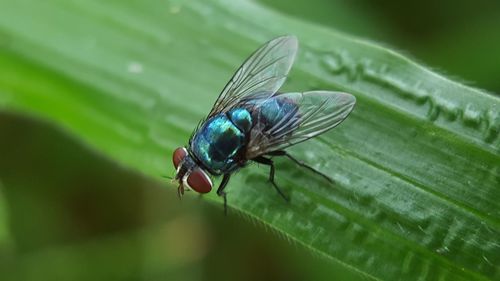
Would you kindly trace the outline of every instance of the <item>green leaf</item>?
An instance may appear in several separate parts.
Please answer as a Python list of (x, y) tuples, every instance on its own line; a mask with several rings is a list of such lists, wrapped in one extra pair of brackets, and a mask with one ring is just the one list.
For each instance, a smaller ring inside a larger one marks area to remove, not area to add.
[[(267, 183), (267, 167), (247, 167), (232, 178), (229, 188), (230, 215), (241, 212), (244, 218), (264, 224), (291, 241), (304, 246), (363, 278), (383, 280), (487, 280), (500, 278), (500, 107), (498, 98), (451, 81), (416, 64), (391, 50), (277, 13), (252, 2), (232, 0), (171, 2), (159, 1), (101, 1), (25, 0), (0, 2), (0, 105), (4, 110), (17, 111), (50, 120), (112, 159), (158, 179), (163, 175), (173, 173), (170, 157), (174, 148), (185, 145), (192, 130), (209, 109), (221, 89), (239, 64), (262, 43), (280, 34), (296, 34), (301, 43), (299, 56), (284, 90), (328, 89), (345, 91), (356, 95), (358, 103), (352, 115), (338, 128), (320, 137), (292, 148), (291, 153), (335, 179), (334, 185), (283, 160), (277, 162), (277, 182), (293, 200), (287, 205)], [(204, 196), (208, 201), (223, 204), (214, 193)]]

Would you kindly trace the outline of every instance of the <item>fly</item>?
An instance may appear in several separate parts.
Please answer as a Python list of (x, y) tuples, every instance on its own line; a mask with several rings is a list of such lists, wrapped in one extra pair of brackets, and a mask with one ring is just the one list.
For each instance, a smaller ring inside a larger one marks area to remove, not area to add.
[(341, 123), (353, 109), (356, 101), (354, 96), (346, 93), (327, 91), (294, 92), (284, 93), (278, 92), (285, 80), (295, 58), (298, 48), (298, 42), (296, 36), (282, 36), (274, 39), (266, 43), (258, 49), (242, 64), (222, 91), (208, 115), (195, 130), (190, 139), (187, 147), (178, 147), (173, 154), (173, 163), (176, 169), (175, 180), (179, 182), (178, 193), (182, 197), (185, 190), (193, 190), (199, 193), (209, 193), (213, 186), (211, 176), (223, 176), (216, 193), (224, 198), (224, 211), (227, 212), (227, 198), (225, 190), (232, 173), (252, 162), (261, 163), (270, 167), (269, 180), (279, 194), (288, 201), (286, 197), (274, 181), (275, 168), (272, 156), (285, 156), (299, 165), (317, 173), (330, 180), (330, 178), (288, 154), (284, 149), (326, 132)]

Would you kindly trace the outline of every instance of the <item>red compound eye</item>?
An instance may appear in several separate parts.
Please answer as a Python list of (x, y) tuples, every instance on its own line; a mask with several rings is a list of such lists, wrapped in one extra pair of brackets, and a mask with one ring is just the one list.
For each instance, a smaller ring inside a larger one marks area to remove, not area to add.
[(173, 163), (176, 169), (177, 169), (179, 165), (184, 158), (188, 153), (185, 147), (180, 147), (176, 149), (173, 154)]
[(189, 187), (199, 193), (207, 193), (211, 191), (212, 187), (212, 183), (210, 178), (206, 173), (205, 171), (199, 168), (195, 168), (188, 177), (187, 180)]

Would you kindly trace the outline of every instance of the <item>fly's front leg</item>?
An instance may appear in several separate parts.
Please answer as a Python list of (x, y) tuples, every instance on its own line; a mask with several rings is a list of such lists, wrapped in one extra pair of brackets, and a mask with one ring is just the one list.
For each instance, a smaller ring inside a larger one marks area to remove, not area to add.
[(227, 194), (224, 190), (228, 183), (230, 178), (230, 174), (224, 174), (222, 181), (217, 190), (217, 194), (218, 196), (222, 196), (224, 201), (224, 214), (227, 215)]
[(273, 156), (284, 156), (288, 158), (293, 161), (293, 162), (299, 166), (307, 169), (315, 173), (316, 174), (321, 176), (331, 183), (335, 183), (334, 182), (330, 177), (323, 173), (310, 166), (302, 161), (297, 159), (292, 156), (287, 152), (283, 150), (278, 150), (280, 151), (276, 151), (268, 153), (268, 155)]
[(274, 180), (274, 176), (275, 172), (274, 162), (271, 159), (260, 156), (259, 157), (252, 159), (254, 161), (258, 163), (270, 166), (269, 180), (272, 184), (273, 186), (283, 199), (288, 202), (290, 201), (289, 199), (281, 190), (277, 185)]

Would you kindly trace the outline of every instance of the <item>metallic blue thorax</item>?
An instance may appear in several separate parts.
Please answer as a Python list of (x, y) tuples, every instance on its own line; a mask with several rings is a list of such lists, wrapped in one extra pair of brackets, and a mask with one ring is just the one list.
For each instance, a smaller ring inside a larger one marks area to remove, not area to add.
[(210, 171), (215, 174), (221, 174), (230, 172), (241, 165), (242, 150), (246, 143), (246, 134), (250, 130), (252, 122), (251, 113), (247, 110), (242, 108), (238, 108), (226, 113), (220, 113), (207, 120), (203, 126), (199, 129), (197, 134), (193, 138), (191, 144), (191, 150), (196, 158)]
[(225, 113), (220, 113), (208, 119), (193, 137), (190, 143), (190, 149), (194, 155), (208, 171), (218, 175), (228, 173), (243, 165), (249, 159), (245, 159), (245, 148), (248, 141), (251, 129), (255, 126), (254, 122), (261, 123), (257, 127), (265, 130), (272, 127), (286, 117), (288, 113), (297, 109), (297, 106), (292, 100), (278, 97), (269, 99), (262, 103), (247, 103), (247, 108), (237, 108)]

